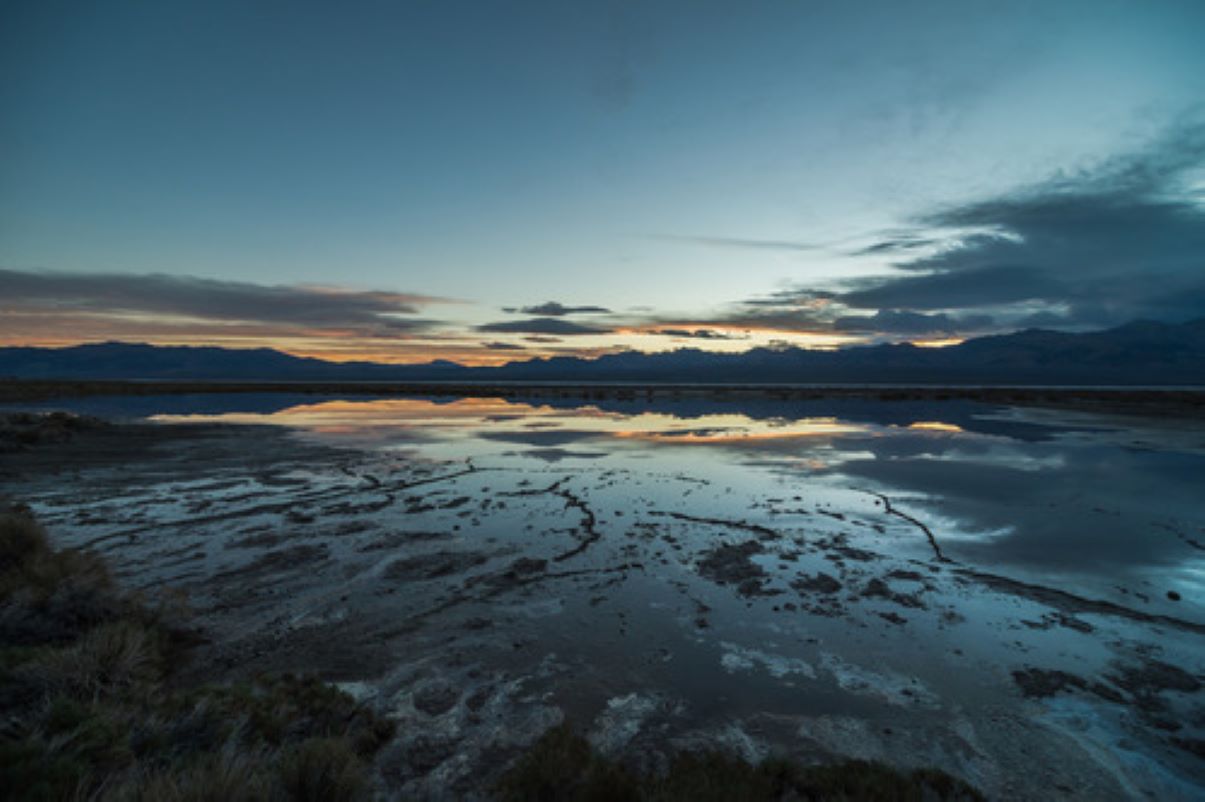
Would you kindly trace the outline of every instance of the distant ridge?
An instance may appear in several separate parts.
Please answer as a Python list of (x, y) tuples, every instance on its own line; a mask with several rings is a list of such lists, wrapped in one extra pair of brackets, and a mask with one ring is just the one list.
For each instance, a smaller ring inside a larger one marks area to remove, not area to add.
[(366, 362), (338, 363), (292, 356), (272, 349), (232, 349), (105, 342), (57, 349), (17, 347), (0, 348), (0, 377), (15, 379), (279, 381), (479, 381), (734, 383), (825, 383), (1109, 385), (1205, 385), (1205, 323), (1205, 319), (1179, 324), (1139, 321), (1103, 331), (1077, 334), (1037, 329), (972, 339), (956, 346), (936, 349), (902, 345), (861, 346), (834, 351), (760, 348), (732, 355), (689, 349), (653, 354), (627, 352), (590, 359), (563, 357), (514, 362), (498, 367), (468, 367), (443, 360), (421, 365), (394, 365)]

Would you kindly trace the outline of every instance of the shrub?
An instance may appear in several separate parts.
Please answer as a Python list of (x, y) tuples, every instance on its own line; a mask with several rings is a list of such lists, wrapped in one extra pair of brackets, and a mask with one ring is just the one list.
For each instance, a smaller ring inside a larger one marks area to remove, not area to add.
[(279, 792), (263, 768), (267, 756), (253, 751), (243, 751), (229, 744), (218, 752), (196, 759), (183, 769), (136, 772), (132, 777), (104, 792), (102, 796), (103, 802), (265, 802), (279, 798)]
[(973, 787), (940, 771), (929, 769), (906, 773), (880, 763), (853, 761), (821, 766), (804, 766), (785, 760), (770, 760), (754, 766), (739, 758), (712, 752), (680, 753), (673, 757), (665, 775), (633, 774), (620, 765), (599, 756), (585, 739), (564, 724), (547, 732), (500, 780), (495, 791), (504, 802), (581, 802), (603, 800), (650, 802), (776, 802), (783, 800), (813, 802), (980, 802), (984, 799)]
[(38, 678), (49, 688), (83, 698), (89, 698), (126, 691), (158, 681), (163, 673), (162, 634), (136, 621), (117, 621), (100, 625), (90, 630), (71, 646), (52, 651), (42, 657), (28, 662), (20, 669), (21, 673)]
[(567, 723), (547, 731), (500, 780), (495, 790), (501, 802), (552, 802), (560, 800), (578, 802), (620, 802), (639, 799), (636, 779), (623, 768), (601, 758), (585, 739), (575, 733)]
[(281, 787), (289, 802), (331, 802), (335, 800), (350, 802), (368, 797), (369, 783), (365, 766), (344, 738), (313, 738), (305, 741), (287, 753), (280, 762), (279, 772)]
[(103, 561), (97, 555), (70, 549), (52, 550), (44, 531), (26, 512), (0, 513), (0, 640), (7, 644), (62, 642), (71, 640), (97, 624), (116, 619), (129, 612), (129, 606), (117, 590)]
[(50, 549), (45, 532), (32, 517), (22, 511), (15, 511), (0, 515), (0, 577), (13, 570), (17, 570), (34, 555), (48, 553)]
[(276, 802), (364, 798), (369, 788), (365, 760), (393, 735), (392, 725), (339, 690), (316, 679), (291, 676), (263, 677), (234, 686), (172, 687), (165, 680), (179, 653), (196, 639), (169, 622), (168, 608), (150, 609), (137, 597), (121, 594), (99, 556), (76, 551), (52, 549), (45, 533), (26, 512), (0, 514), (0, 710), (0, 800), (95, 800), (121, 802)]
[(187, 697), (187, 703), (227, 720), (237, 722), (244, 732), (244, 740), (278, 746), (312, 738), (344, 737), (359, 755), (368, 756), (376, 752), (393, 735), (393, 724), (360, 705), (350, 695), (316, 678), (284, 674), (277, 676), (260, 676), (251, 681), (229, 686), (209, 686), (198, 689)]

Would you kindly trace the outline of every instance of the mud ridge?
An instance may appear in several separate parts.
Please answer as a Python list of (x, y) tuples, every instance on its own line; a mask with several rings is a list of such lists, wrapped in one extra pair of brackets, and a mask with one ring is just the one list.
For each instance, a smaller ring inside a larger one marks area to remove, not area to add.
[(756, 534), (763, 539), (778, 539), (782, 537), (781, 533), (767, 527), (746, 522), (695, 516), (677, 512), (653, 511), (649, 515), (664, 517), (668, 517), (687, 522), (712, 525), (741, 530)]
[(1143, 612), (1107, 601), (1087, 598), (1042, 585), (1032, 584), (1002, 576), (966, 568), (957, 569), (958, 576), (976, 581), (993, 590), (1030, 599), (1069, 613), (1086, 613), (1112, 616), (1150, 624), (1159, 624), (1198, 634), (1205, 634), (1205, 625), (1168, 616)]
[(631, 562), (613, 566), (552, 572), (536, 572), (525, 575), (510, 569), (499, 573), (485, 574), (470, 578), (464, 585), (470, 587), (487, 581), (491, 586), (484, 592), (478, 595), (466, 593), (455, 596), (436, 606), (409, 616), (401, 626), (395, 629), (377, 633), (377, 638), (386, 638), (412, 632), (427, 619), (465, 603), (484, 602), (517, 588), (550, 580), (592, 575), (603, 575), (645, 569), (641, 562)]
[(886, 495), (873, 491), (862, 491), (882, 501), (886, 514), (893, 515), (907, 521), (922, 530), (926, 536), (934, 552), (937, 561), (949, 563), (953, 561), (944, 556), (935, 536), (928, 526), (916, 518), (894, 507)]
[(513, 498), (534, 496), (558, 493), (560, 486), (567, 481), (569, 477), (563, 477), (545, 488), (530, 488), (521, 490), (498, 493), (499, 497)]
[(555, 493), (566, 500), (566, 509), (574, 508), (580, 511), (582, 515), (581, 529), (586, 533), (586, 537), (574, 548), (552, 558), (554, 562), (562, 562), (583, 552), (601, 538), (601, 534), (597, 529), (597, 520), (595, 514), (585, 501), (568, 490), (557, 490)]
[[(296, 509), (298, 505), (324, 501), (330, 501), (349, 495), (357, 495), (363, 492), (363, 487), (340, 487), (327, 490), (305, 493), (283, 502), (277, 502), (195, 518), (180, 520), (162, 521), (107, 534), (81, 544), (81, 549), (91, 549), (107, 541), (133, 536), (158, 529), (202, 525), (268, 513), (280, 513)], [(464, 470), (439, 476), (388, 486), (387, 491), (398, 491), (450, 480), (489, 469), (483, 469), (472, 466)]]

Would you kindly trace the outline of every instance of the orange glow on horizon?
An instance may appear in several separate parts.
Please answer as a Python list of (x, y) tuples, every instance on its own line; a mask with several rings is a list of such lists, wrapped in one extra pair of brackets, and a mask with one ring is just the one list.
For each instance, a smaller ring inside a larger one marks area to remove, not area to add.
[[(741, 351), (778, 342), (813, 350), (831, 350), (843, 346), (868, 342), (864, 336), (823, 330), (795, 330), (758, 325), (708, 322), (687, 322), (683, 323), (659, 323), (620, 327), (614, 332), (658, 347), (652, 350), (666, 350), (686, 346), (717, 351)], [(715, 332), (726, 336), (721, 338), (695, 337), (662, 333), (667, 331)]]
[(949, 337), (945, 338), (923, 339), (910, 341), (910, 345), (923, 348), (942, 348), (961, 344), (967, 338), (957, 337)]
[[(827, 331), (792, 331), (765, 327), (705, 322), (624, 326), (605, 333), (557, 337), (551, 342), (535, 342), (519, 333), (488, 339), (470, 329), (447, 329), (386, 335), (341, 328), (293, 327), (257, 323), (205, 320), (188, 318), (73, 311), (35, 314), (7, 313), (0, 320), (0, 346), (63, 347), (110, 341), (136, 342), (159, 346), (208, 346), (241, 349), (271, 348), (293, 356), (340, 363), (363, 362), (412, 366), (442, 359), (470, 367), (488, 367), (540, 358), (570, 356), (588, 359), (628, 350), (644, 353), (661, 353), (685, 347), (717, 353), (737, 354), (756, 348), (795, 347), (826, 352), (870, 342), (865, 336)], [(913, 340), (912, 345), (929, 348), (944, 347), (964, 342), (962, 337)], [(677, 329), (688, 332), (714, 332), (716, 336), (693, 337), (659, 333)]]

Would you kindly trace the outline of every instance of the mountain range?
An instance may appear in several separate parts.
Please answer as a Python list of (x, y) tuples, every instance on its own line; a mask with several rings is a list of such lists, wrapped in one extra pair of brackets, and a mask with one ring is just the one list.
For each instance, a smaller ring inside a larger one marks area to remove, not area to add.
[(108, 342), (60, 348), (0, 347), (0, 377), (15, 379), (127, 380), (469, 382), (794, 383), (1038, 385), (1205, 385), (1205, 319), (1179, 324), (1140, 321), (1098, 332), (1070, 333), (1038, 329), (977, 338), (944, 348), (923, 348), (905, 344), (861, 346), (825, 352), (795, 348), (759, 348), (740, 353), (717, 353), (688, 348), (652, 354), (630, 351), (588, 359), (573, 357), (538, 358), (494, 367), (471, 367), (441, 360), (412, 366), (363, 362), (333, 362), (294, 356), (272, 349), (235, 349)]

